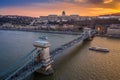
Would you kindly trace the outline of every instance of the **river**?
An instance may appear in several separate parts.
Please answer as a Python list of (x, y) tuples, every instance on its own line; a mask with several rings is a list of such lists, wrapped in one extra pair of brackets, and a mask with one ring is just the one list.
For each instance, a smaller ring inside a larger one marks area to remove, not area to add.
[[(120, 39), (116, 39), (101, 37), (96, 37), (92, 40), (94, 41), (87, 41), (83, 43), (75, 49), (72, 51), (71, 51), (65, 55), (61, 56), (57, 59), (53, 65), (54, 70), (54, 74), (50, 76), (44, 76), (36, 73), (30, 76), (31, 77), (26, 80), (30, 79), (33, 80), (120, 80)], [(19, 59), (27, 53), (34, 48), (32, 45), (34, 41), (38, 39), (41, 36), (47, 36), (52, 46), (51, 45), (50, 50), (54, 49), (57, 47), (78, 37), (78, 36), (73, 35), (55, 34), (46, 33), (32, 32), (13, 31), (7, 31), (1, 30), (0, 33), (0, 65), (1, 63), (0, 70), (1, 70), (13, 63), (17, 60)], [(108, 53), (104, 53), (92, 51), (90, 51), (87, 49), (91, 46), (97, 46), (106, 47), (110, 49), (110, 52)]]

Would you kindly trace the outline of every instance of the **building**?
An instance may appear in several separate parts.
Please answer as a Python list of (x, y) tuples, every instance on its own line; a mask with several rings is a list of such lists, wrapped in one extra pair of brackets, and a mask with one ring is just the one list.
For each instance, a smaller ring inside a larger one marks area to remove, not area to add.
[(48, 16), (40, 16), (40, 18), (36, 21), (41, 22), (48, 22)]
[(54, 14), (50, 15), (48, 15), (48, 21), (54, 22), (58, 20), (58, 16)]
[[(50, 21), (51, 22), (56, 22), (54, 21), (58, 22), (63, 21), (61, 22), (66, 22), (70, 20), (80, 21), (78, 20), (80, 20), (80, 16), (76, 14), (72, 14), (69, 16), (67, 16), (65, 11), (62, 11), (62, 15), (60, 16), (59, 16), (55, 14), (51, 14), (47, 16), (40, 16), (39, 20), (36, 21), (41, 22), (46, 22)], [(85, 19), (86, 19), (86, 18), (85, 17)]]
[(1, 26), (6, 27), (13, 27), (15, 26), (10, 23), (6, 23)]
[(80, 19), (79, 15), (75, 14), (71, 15), (70, 16), (71, 21), (72, 20), (76, 20), (76, 21), (80, 20)]
[(114, 25), (110, 25), (110, 26), (107, 30), (107, 36), (109, 37), (113, 37), (120, 38), (120, 24), (112, 24)]

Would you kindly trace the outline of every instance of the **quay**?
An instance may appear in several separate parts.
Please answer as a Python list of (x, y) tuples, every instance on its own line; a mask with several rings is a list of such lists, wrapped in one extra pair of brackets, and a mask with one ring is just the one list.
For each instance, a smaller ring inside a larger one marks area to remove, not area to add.
[(27, 29), (10, 29), (0, 28), (0, 30), (7, 30), (18, 31), (22, 31), (31, 32), (35, 32), (48, 33), (57, 34), (61, 34), (74, 35), (80, 35), (82, 33), (78, 32), (68, 31), (58, 31), (46, 30), (35, 30), (29, 29), (31, 30)]

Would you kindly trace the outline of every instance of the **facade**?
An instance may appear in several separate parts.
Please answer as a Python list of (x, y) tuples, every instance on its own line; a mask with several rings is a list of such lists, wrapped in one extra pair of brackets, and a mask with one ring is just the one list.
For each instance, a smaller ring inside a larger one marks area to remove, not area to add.
[(6, 27), (13, 27), (15, 26), (10, 23), (6, 23), (1, 26)]
[(120, 38), (120, 24), (113, 24), (115, 25), (111, 25), (107, 30), (107, 36), (109, 37), (113, 37)]
[(47, 21), (56, 22), (54, 21), (58, 22), (63, 21), (64, 22), (74, 20), (75, 21), (79, 21), (92, 20), (92, 17), (84, 16), (80, 16), (76, 14), (72, 14), (68, 16), (69, 15), (66, 15), (65, 11), (63, 11), (61, 16), (59, 16), (55, 14), (51, 14), (47, 16), (40, 16), (39, 20), (37, 21), (44, 22), (49, 22)]
[(74, 15), (70, 15), (70, 19), (75, 20), (80, 20), (80, 16), (76, 14)]
[(41, 22), (49, 22), (47, 21), (53, 22), (57, 21), (58, 22), (62, 21), (65, 22), (71, 20), (80, 20), (80, 16), (76, 14), (72, 14), (69, 16), (66, 15), (65, 11), (63, 11), (61, 16), (59, 16), (55, 14), (51, 14), (47, 16), (40, 16), (39, 20), (36, 21)]
[(48, 15), (48, 21), (49, 21), (53, 22), (58, 20), (58, 16), (53, 14), (52, 15)]

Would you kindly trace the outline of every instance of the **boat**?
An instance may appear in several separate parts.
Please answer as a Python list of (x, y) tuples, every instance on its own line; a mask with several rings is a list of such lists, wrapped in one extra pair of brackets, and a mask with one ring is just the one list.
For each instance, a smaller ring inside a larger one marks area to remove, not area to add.
[(108, 48), (96, 47), (90, 47), (89, 50), (97, 51), (104, 52), (109, 52), (109, 49)]
[(42, 37), (38, 37), (40, 38), (38, 39), (47, 40), (49, 39), (45, 36), (41, 36)]

